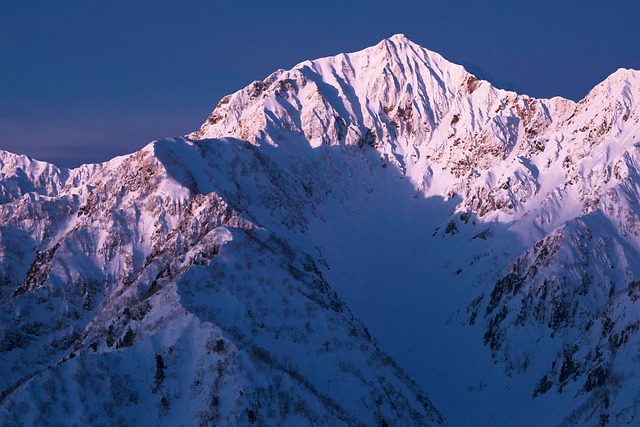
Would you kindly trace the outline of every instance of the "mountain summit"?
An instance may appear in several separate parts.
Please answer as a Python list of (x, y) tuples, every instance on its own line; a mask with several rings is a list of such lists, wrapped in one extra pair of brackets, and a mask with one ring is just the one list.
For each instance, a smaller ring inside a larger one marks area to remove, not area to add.
[(561, 98), (537, 99), (498, 88), (398, 34), (362, 51), (302, 62), (223, 98), (199, 130), (185, 137), (156, 140), (137, 153), (69, 170), (5, 152), (0, 153), (0, 363), (7, 368), (0, 382), (2, 424), (311, 425), (624, 425), (638, 422), (637, 348), (640, 344), (640, 167), (639, 72), (619, 69), (577, 103)]
[(397, 137), (397, 130), (391, 135), (387, 129), (393, 116), (404, 115), (408, 126), (400, 131), (404, 137), (427, 138), (431, 130), (437, 126), (456, 96), (475, 90), (479, 82), (460, 66), (448, 62), (439, 55), (414, 44), (402, 35), (395, 35), (373, 47), (354, 53), (302, 62), (289, 71), (279, 70), (261, 82), (254, 82), (243, 90), (223, 99), (200, 130), (191, 136), (195, 138), (215, 138), (230, 136), (248, 139), (255, 142), (262, 138), (271, 143), (275, 142), (269, 133), (263, 135), (259, 132), (285, 126), (286, 130), (301, 133), (315, 146), (322, 144), (362, 144), (369, 134), (377, 139)]

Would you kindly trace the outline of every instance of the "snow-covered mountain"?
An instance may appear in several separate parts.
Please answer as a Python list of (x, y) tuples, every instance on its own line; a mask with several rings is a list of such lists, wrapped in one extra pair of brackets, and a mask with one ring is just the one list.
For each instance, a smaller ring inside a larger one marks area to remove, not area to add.
[(640, 155), (640, 71), (618, 70), (577, 103), (562, 98), (536, 99), (497, 88), (398, 34), (360, 52), (302, 62), (289, 71), (281, 70), (223, 99), (199, 130), (185, 137), (155, 141), (137, 153), (70, 171), (3, 151), (0, 155), (0, 361), (6, 368), (0, 384), (3, 424), (117, 424), (217, 425), (232, 424), (293, 425), (624, 425), (638, 423), (640, 394), (636, 384), (640, 321)]

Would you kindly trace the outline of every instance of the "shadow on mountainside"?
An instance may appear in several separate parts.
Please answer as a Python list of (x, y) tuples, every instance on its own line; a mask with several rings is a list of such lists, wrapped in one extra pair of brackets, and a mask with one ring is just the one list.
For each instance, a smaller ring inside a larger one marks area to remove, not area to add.
[[(434, 399), (447, 416), (455, 410), (454, 403), (484, 378), (473, 378), (479, 372), (489, 375), (494, 364), (482, 340), (484, 324), (470, 322), (467, 307), (492, 291), (497, 275), (512, 258), (522, 250), (514, 233), (508, 230), (509, 224), (493, 222), (485, 223), (472, 212), (455, 212), (459, 199), (426, 198), (393, 166), (381, 162), (377, 151), (368, 147), (323, 146), (312, 149), (303, 138), (287, 137), (276, 147), (265, 145), (257, 147), (236, 139), (165, 142), (156, 143), (156, 153), (175, 180), (199, 192), (215, 191), (241, 215), (270, 232), (294, 251), (313, 261), (327, 284), (366, 326), (383, 351), (389, 352)], [(228, 309), (235, 313), (236, 297), (226, 296), (202, 320), (231, 325)], [(234, 286), (228, 273), (211, 278), (211, 286)], [(241, 260), (243, 274), (236, 270), (234, 283), (242, 283), (241, 276), (260, 269)], [(282, 284), (291, 278), (290, 272), (272, 274)], [(280, 307), (282, 302), (265, 302), (262, 309)], [(188, 309), (199, 299), (182, 296)], [(222, 258), (214, 258), (211, 263), (216, 271), (215, 265), (227, 262)], [(242, 250), (236, 241), (231, 247)], [(502, 375), (498, 368), (493, 374)]]

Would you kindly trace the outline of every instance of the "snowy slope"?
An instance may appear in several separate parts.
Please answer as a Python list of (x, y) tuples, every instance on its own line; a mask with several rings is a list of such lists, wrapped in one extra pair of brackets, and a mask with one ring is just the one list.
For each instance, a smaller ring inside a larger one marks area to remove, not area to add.
[(577, 103), (560, 98), (537, 99), (496, 88), (399, 34), (361, 51), (300, 63), (290, 71), (281, 70), (223, 99), (200, 129), (187, 137), (155, 141), (137, 153), (68, 171), (23, 157), (2, 152), (2, 202), (0, 206), (1, 360), (12, 372), (0, 380), (0, 403), (5, 423), (67, 422), (70, 417), (82, 424), (142, 424), (135, 411), (145, 411), (157, 424), (372, 425), (498, 425), (623, 425), (637, 423), (639, 396), (633, 385), (639, 340), (640, 222), (639, 212), (640, 72), (619, 69)]
[[(281, 71), (224, 99), (193, 138), (234, 136), (261, 146), (274, 145), (284, 149), (290, 140), (302, 137), (317, 152), (322, 145), (350, 153), (349, 147), (361, 147), (374, 175), (359, 183), (351, 172), (335, 183), (351, 182), (367, 191), (326, 203), (310, 224), (311, 240), (320, 247), (330, 267), (326, 275), (381, 342), (426, 387), (437, 384), (432, 393), (452, 423), (527, 422), (531, 413), (546, 412), (549, 424), (560, 423), (582, 400), (569, 392), (549, 400), (535, 391), (554, 361), (560, 365), (566, 348), (587, 333), (586, 328), (638, 275), (636, 144), (638, 140), (638, 71), (618, 70), (578, 103), (559, 98), (537, 99), (493, 88), (457, 66), (397, 35), (361, 52), (303, 62), (290, 71)], [(491, 402), (509, 395), (507, 409), (498, 410)], [(470, 407), (465, 411), (455, 411), (464, 394)], [(540, 256), (554, 240), (558, 243), (552, 254)], [(516, 275), (518, 284), (506, 285)], [(484, 354), (487, 360), (470, 360)], [(497, 361), (497, 370), (486, 367)], [(508, 380), (495, 380), (506, 373)]]
[[(33, 196), (2, 204), (4, 267), (9, 280), (4, 281), (1, 318), (3, 337), (0, 359), (10, 372), (2, 377), (2, 423), (67, 425), (70, 419), (80, 424), (155, 424), (170, 425), (303, 424), (330, 425), (379, 424), (437, 425), (444, 421), (422, 391), (391, 358), (379, 350), (367, 331), (325, 281), (312, 258), (274, 234), (251, 223), (213, 191), (217, 174), (225, 176), (234, 169), (229, 165), (221, 171), (192, 168), (203, 175), (195, 176), (184, 165), (204, 153), (196, 144), (180, 139), (157, 141), (137, 153), (105, 163), (77, 187), (68, 187), (56, 197)], [(244, 143), (230, 142), (226, 159), (237, 157), (252, 168), (257, 158), (250, 153), (241, 159)], [(255, 184), (270, 186), (266, 170)], [(22, 264), (9, 257), (21, 258), (18, 249), (29, 256)]]

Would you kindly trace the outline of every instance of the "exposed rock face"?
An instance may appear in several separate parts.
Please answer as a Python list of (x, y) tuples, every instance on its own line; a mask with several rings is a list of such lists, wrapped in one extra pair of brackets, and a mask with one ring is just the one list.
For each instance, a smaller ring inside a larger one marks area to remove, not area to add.
[[(452, 425), (619, 425), (638, 422), (638, 394), (630, 384), (638, 373), (640, 249), (638, 166), (640, 72), (619, 69), (578, 103), (560, 98), (535, 99), (496, 88), (398, 34), (364, 51), (304, 62), (224, 98), (198, 131), (185, 138), (156, 141), (139, 152), (100, 164), (67, 170), (6, 152), (0, 153), (0, 360), (8, 372), (0, 380), (3, 423), (135, 424), (151, 420), (157, 424), (187, 424), (438, 425), (447, 417)], [(423, 392), (433, 396), (439, 412)]]

